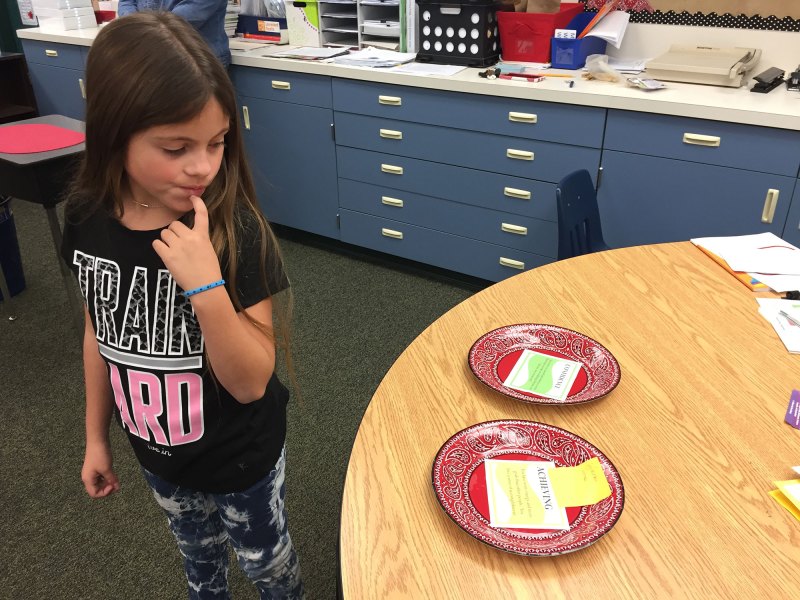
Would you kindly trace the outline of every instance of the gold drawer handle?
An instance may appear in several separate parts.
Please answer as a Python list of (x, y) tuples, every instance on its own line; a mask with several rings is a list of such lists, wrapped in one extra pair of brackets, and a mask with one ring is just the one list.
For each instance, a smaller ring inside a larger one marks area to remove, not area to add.
[(403, 138), (403, 132), (399, 131), (384, 129), (380, 129), (379, 134), (381, 138), (400, 140), (404, 139)]
[(245, 129), (250, 130), (251, 128), (249, 113), (249, 110), (247, 106), (244, 105), (242, 106), (243, 118)]
[(281, 81), (273, 80), (272, 83), (272, 88), (282, 90), (290, 90), (291, 86), (290, 82)]
[(529, 151), (525, 151), (512, 149), (507, 149), (507, 157), (510, 158), (520, 160), (526, 160), (530, 161), (534, 160), (534, 153)]
[(78, 82), (81, 96), (85, 101), (86, 99), (86, 91), (84, 79), (80, 78), (79, 77)]
[(763, 223), (772, 224), (779, 196), (780, 191), (776, 189), (769, 189), (766, 196), (763, 208), (761, 222)]
[(501, 223), (501, 229), (502, 231), (518, 235), (526, 236), (528, 231), (527, 227), (506, 223)]
[(504, 194), (507, 196), (520, 199), (524, 199), (528, 200), (531, 199), (531, 192), (526, 190), (519, 189), (508, 187), (504, 187)]
[(525, 263), (520, 261), (515, 260), (503, 257), (500, 257), (499, 261), (500, 265), (521, 270), (524, 270), (525, 266)]
[(56, 50), (46, 49), (45, 51), (45, 55), (49, 57), (58, 57), (58, 53)]
[(533, 124), (537, 123), (538, 118), (536, 114), (517, 112), (509, 112), (508, 115), (509, 120), (513, 122), (526, 123)]
[(402, 208), (404, 205), (404, 201), (401, 199), (394, 198), (386, 196), (382, 196), (381, 200), (382, 204), (395, 207)]
[(704, 146), (709, 147), (719, 147), (721, 142), (721, 138), (717, 136), (712, 136), (690, 133), (684, 133), (683, 138), (683, 142), (687, 144)]
[(378, 99), (379, 103), (384, 105), (399, 106), (403, 103), (401, 97), (379, 95)]
[(392, 238), (397, 239), (403, 239), (403, 234), (402, 232), (386, 228), (382, 228), (381, 232), (383, 236)]
[(381, 171), (385, 173), (396, 175), (402, 175), (404, 170), (403, 167), (386, 164), (381, 164)]

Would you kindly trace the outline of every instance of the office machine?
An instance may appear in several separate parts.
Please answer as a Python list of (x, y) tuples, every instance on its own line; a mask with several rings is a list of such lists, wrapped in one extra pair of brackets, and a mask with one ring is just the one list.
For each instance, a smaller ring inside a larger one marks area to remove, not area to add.
[(682, 82), (729, 87), (740, 87), (748, 80), (747, 75), (757, 64), (761, 56), (761, 49), (735, 47), (727, 48), (718, 48), (673, 44), (668, 52), (649, 61), (646, 66), (648, 76), (658, 80)]

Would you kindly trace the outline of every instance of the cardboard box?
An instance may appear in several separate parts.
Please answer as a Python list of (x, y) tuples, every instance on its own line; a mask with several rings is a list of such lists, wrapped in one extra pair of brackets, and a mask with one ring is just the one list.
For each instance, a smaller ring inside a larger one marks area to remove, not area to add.
[(244, 15), (239, 15), (236, 34), (248, 39), (256, 39), (265, 42), (280, 44), (287, 44), (289, 39), (286, 19), (282, 19)]
[(317, 0), (286, 0), (285, 6), (289, 35), (289, 43), (294, 46), (307, 47), (320, 47), (320, 16)]

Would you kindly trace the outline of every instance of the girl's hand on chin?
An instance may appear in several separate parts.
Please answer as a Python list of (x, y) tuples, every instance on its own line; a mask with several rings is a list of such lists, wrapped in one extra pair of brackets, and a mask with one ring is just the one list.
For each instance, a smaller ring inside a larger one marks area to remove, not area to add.
[(174, 221), (161, 232), (161, 239), (153, 241), (153, 248), (162, 260), (178, 285), (184, 290), (190, 290), (222, 279), (219, 261), (209, 238), (207, 208), (201, 198), (193, 195), (191, 199), (195, 213), (194, 225), (191, 229), (179, 221)]

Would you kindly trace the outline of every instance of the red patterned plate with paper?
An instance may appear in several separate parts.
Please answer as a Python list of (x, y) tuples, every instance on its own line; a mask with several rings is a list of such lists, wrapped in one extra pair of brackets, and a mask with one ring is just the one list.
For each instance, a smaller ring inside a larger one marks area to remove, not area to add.
[[(446, 514), (471, 536), (484, 543), (507, 552), (530, 556), (553, 556), (576, 551), (591, 545), (608, 532), (618, 520), (624, 506), (624, 489), (619, 473), (609, 459), (597, 448), (582, 438), (568, 431), (546, 424), (530, 421), (501, 420), (476, 424), (454, 435), (444, 444), (435, 457), (432, 472), (433, 485), (437, 498)], [(595, 457), (599, 460), (612, 492), (610, 496), (593, 505), (566, 508), (569, 530), (497, 528), (490, 525), (484, 463), (487, 459), (502, 460), (520, 460), (553, 462), (557, 467), (576, 466)]]
[[(598, 399), (610, 393), (619, 383), (621, 376), (619, 364), (609, 350), (588, 336), (566, 328), (544, 324), (516, 324), (502, 327), (487, 333), (477, 340), (470, 350), (468, 358), (469, 367), (480, 381), (500, 393), (528, 403), (543, 404), (578, 404)], [(581, 367), (565, 399), (559, 400), (508, 387), (504, 383), (521, 354), (525, 349), (580, 363)]]

